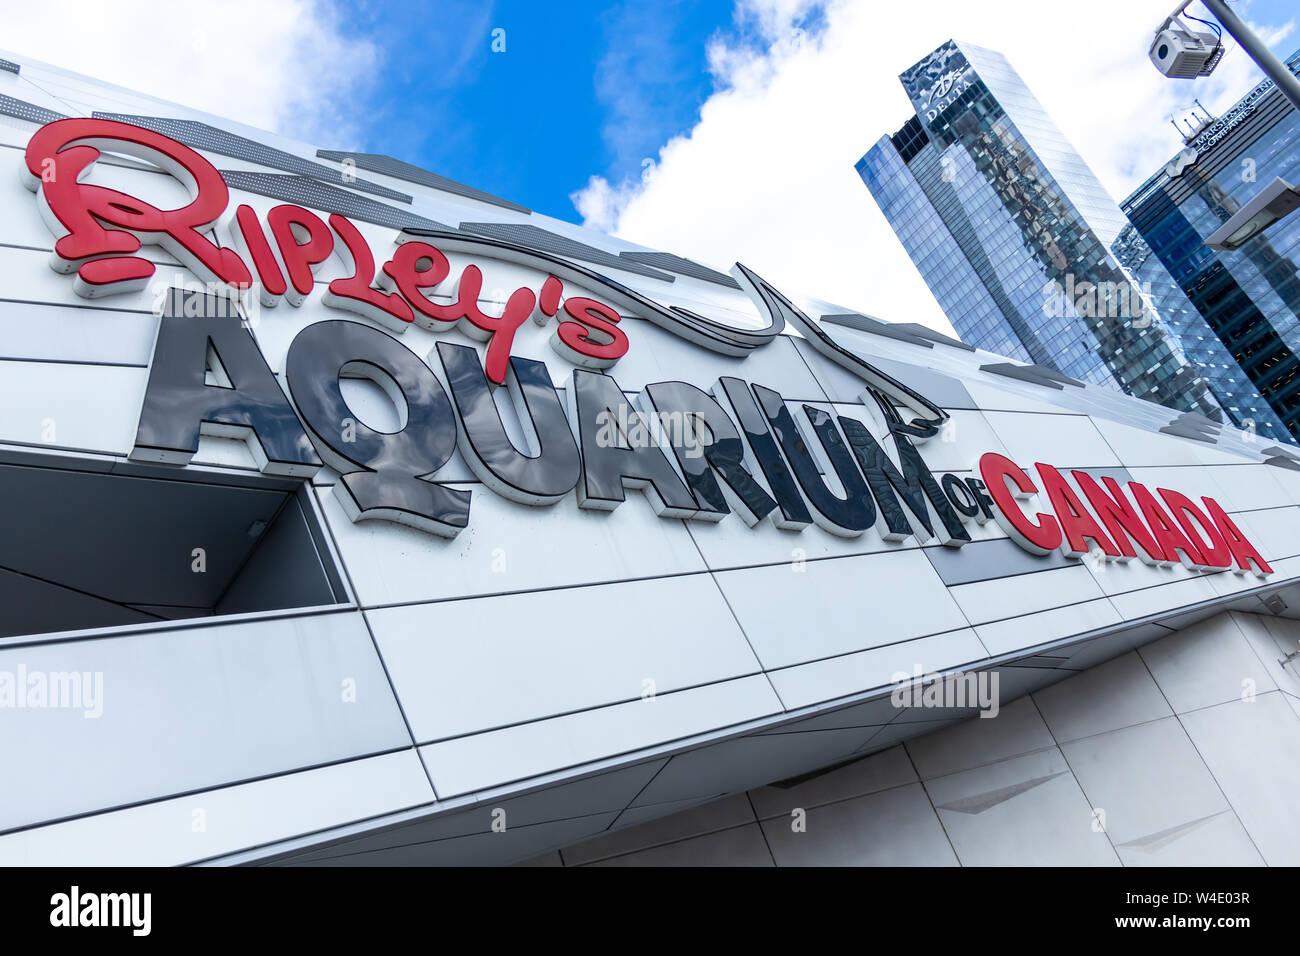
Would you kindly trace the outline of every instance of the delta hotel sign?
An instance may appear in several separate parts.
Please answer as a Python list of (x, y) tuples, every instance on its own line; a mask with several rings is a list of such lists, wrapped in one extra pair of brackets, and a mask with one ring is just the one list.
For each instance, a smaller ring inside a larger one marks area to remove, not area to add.
[[(919, 392), (841, 345), (771, 284), (738, 263), (732, 272), (762, 319), (754, 328), (665, 305), (575, 261), (510, 241), (451, 230), (405, 228), (389, 249), (376, 249), (349, 217), (282, 202), (260, 216), (249, 204), (232, 205), (228, 185), (208, 158), (161, 132), (106, 118), (67, 118), (41, 126), (25, 145), (23, 176), (55, 241), (49, 264), (89, 300), (138, 293), (156, 279), (143, 247), (158, 246), (193, 273), (199, 283), (174, 286), (159, 297), (161, 315), (130, 459), (179, 466), (192, 461), (202, 435), (242, 438), (265, 474), (310, 478), (324, 465), (339, 472), (334, 494), (352, 521), (392, 521), (452, 539), (472, 522), (472, 491), (439, 482), (439, 473), (457, 451), (490, 493), (544, 509), (575, 493), (580, 508), (613, 512), (635, 488), (661, 517), (716, 523), (734, 514), (750, 528), (765, 520), (794, 533), (814, 524), (834, 535), (960, 547), (973, 539), (969, 528), (993, 520), (1018, 547), (1038, 556), (1058, 551), (1073, 558), (1269, 575), (1269, 561), (1215, 498), (984, 451), (965, 474), (931, 472), (917, 447), (941, 434), (950, 414)], [(860, 380), (859, 418), (804, 404), (810, 437), (777, 390), (725, 374), (710, 382), (658, 381), (629, 399), (617, 381), (618, 362), (639, 345), (623, 317), (635, 316), (702, 350), (739, 358), (764, 349), (790, 328), (819, 355)], [(321, 301), (346, 317), (308, 324), (293, 337), (284, 363), (282, 388), (250, 331), (250, 316), (270, 324), (314, 295), (315, 273), (333, 254), (348, 274), (328, 282)], [(104, 153), (136, 158), (167, 172), (188, 191), (189, 203), (166, 209), (87, 178)], [(387, 391), (404, 420), (395, 432), (371, 428), (350, 410), (341, 382), (366, 378)], [(517, 354), (517, 335), (529, 322), (549, 331), (549, 347), (573, 369), (558, 388), (541, 356)], [(523, 268), (534, 280), (511, 291), (497, 314), (480, 305), (486, 276), (503, 262)], [(505, 388), (529, 446), (511, 440), (495, 391)], [(435, 348), (422, 357), (402, 343), (412, 326), (439, 334)], [(818, 461), (829, 461), (840, 490), (831, 488)]]

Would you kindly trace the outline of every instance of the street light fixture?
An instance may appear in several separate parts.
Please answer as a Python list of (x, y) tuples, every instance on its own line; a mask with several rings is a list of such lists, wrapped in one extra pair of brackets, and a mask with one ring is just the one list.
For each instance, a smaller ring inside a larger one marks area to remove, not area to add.
[(1235, 250), (1284, 217), (1300, 207), (1300, 191), (1280, 177), (1274, 180), (1227, 220), (1222, 226), (1206, 239), (1205, 246), (1218, 251), (1228, 251)]
[(1162, 24), (1156, 33), (1149, 51), (1149, 55), (1154, 65), (1167, 77), (1185, 79), (1211, 75), (1222, 58), (1224, 50), (1220, 34), (1207, 30), (1198, 31), (1190, 27), (1180, 19), (1181, 7)]

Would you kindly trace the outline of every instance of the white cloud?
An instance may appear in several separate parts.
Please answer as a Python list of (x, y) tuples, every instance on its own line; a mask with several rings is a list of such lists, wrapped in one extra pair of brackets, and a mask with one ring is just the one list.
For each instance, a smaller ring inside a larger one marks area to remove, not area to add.
[[(586, 221), (628, 239), (725, 268), (738, 259), (788, 291), (825, 299), (895, 321), (918, 321), (947, 332), (951, 328), (854, 169), (854, 164), (880, 136), (894, 132), (912, 112), (896, 76), (952, 36), (1004, 53), (1117, 200), (1130, 192), (1183, 145), (1168, 119), (1197, 98), (1210, 110), (1222, 110), (1259, 80), (1259, 72), (1234, 43), (1214, 77), (1197, 81), (1172, 81), (1160, 76), (1146, 58), (1150, 37), (1171, 6), (1168, 0), (1095, 0), (1083, 5), (1046, 4), (1038, 0), (929, 0), (924, 5), (830, 0), (817, 35), (802, 33), (794, 25), (808, 7), (800, 0), (740, 0), (736, 20), (760, 23), (761, 48), (716, 40), (709, 53), (717, 87), (693, 129), (667, 143), (639, 181), (613, 185), (596, 176), (573, 200)], [(1267, 34), (1275, 41), (1291, 29), (1289, 24)]]
[(347, 146), (357, 133), (355, 95), (368, 87), (380, 62), (380, 51), (369, 41), (347, 36), (337, 11), (327, 0), (244, 0), (202, 5), (163, 0), (69, 0), (56, 4), (9, 4), (5, 10), (3, 44), (13, 52), (220, 116), (238, 117), (243, 123), (303, 139)]

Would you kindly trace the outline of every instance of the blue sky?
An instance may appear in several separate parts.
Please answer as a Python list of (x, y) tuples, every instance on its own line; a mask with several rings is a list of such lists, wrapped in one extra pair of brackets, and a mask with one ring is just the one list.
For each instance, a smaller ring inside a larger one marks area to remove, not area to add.
[[(705, 56), (710, 35), (732, 27), (732, 4), (727, 1), (557, 5), (509, 0), (488, 4), (453, 0), (439, 3), (436, 14), (420, 3), (366, 3), (357, 13), (359, 24), (384, 51), (380, 81), (368, 97), (364, 147), (403, 158), (566, 220), (577, 215), (568, 196), (596, 173), (620, 178), (638, 173), (643, 159), (654, 156), (667, 137), (692, 125), (712, 88)], [(492, 51), (495, 30), (504, 30), (505, 52)]]
[[(616, 182), (636, 175), (670, 137), (693, 126), (713, 87), (706, 56), (710, 39), (723, 34), (733, 43), (755, 40), (753, 23), (736, 21), (732, 0), (547, 4), (509, 0), (490, 3), (443, 0), (434, 6), (415, 2), (368, 3), (339, 8), (346, 25), (363, 33), (381, 49), (383, 64), (364, 104), (363, 148), (393, 155), (564, 219), (578, 218), (569, 195), (597, 174)], [(496, 30), (504, 30), (504, 53), (492, 50)]]

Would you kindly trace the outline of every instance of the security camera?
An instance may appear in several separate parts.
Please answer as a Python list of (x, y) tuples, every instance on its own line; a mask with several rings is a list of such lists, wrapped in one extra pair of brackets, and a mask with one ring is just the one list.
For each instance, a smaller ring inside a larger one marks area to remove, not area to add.
[(1285, 180), (1278, 177), (1260, 191), (1206, 240), (1206, 246), (1217, 251), (1229, 251), (1237, 249), (1275, 223), (1300, 207), (1300, 190), (1293, 187)]
[(1150, 59), (1161, 73), (1170, 78), (1193, 78), (1210, 75), (1217, 66), (1223, 55), (1224, 49), (1220, 37), (1213, 32), (1193, 30), (1176, 17), (1170, 17), (1157, 31), (1149, 52)]

